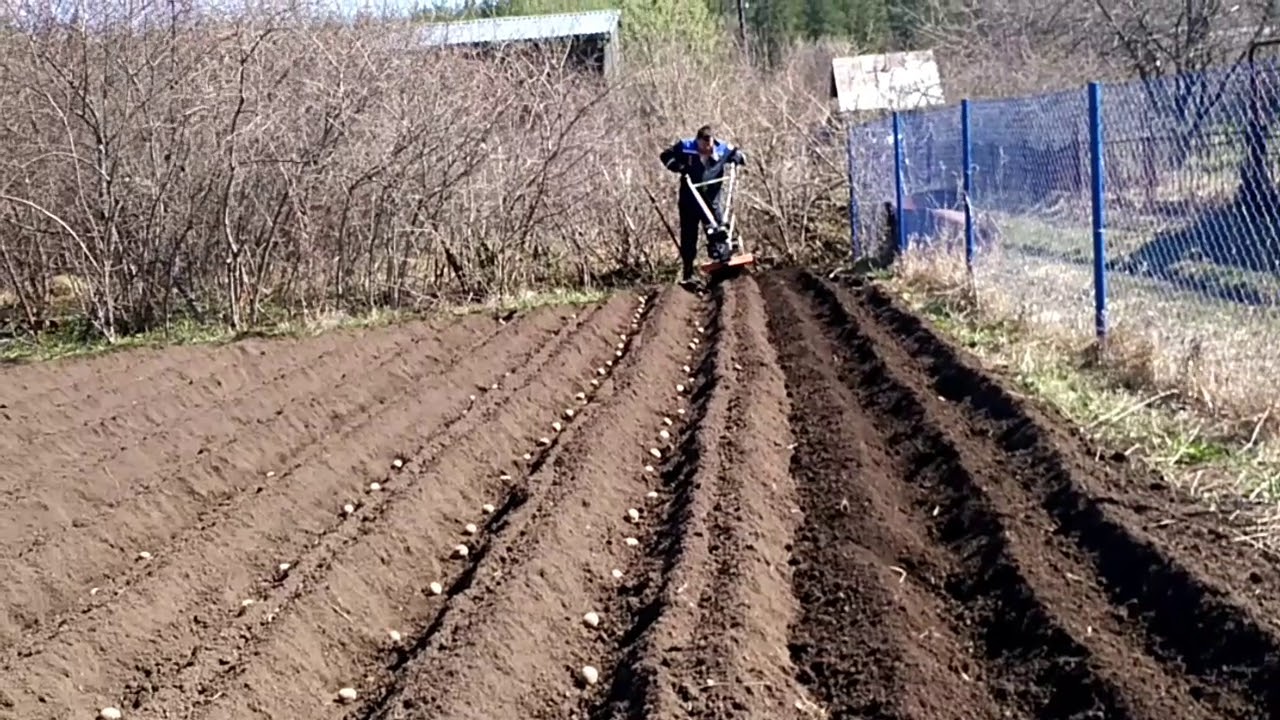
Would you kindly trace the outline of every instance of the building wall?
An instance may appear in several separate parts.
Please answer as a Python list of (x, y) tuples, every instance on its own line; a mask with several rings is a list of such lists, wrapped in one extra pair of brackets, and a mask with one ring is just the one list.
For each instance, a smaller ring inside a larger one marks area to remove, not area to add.
[(541, 50), (553, 50), (557, 52), (567, 52), (568, 62), (580, 70), (603, 76), (611, 76), (620, 65), (620, 56), (617, 51), (618, 45), (610, 36), (586, 36), (582, 37), (548, 40), (536, 40), (515, 42), (501, 46), (483, 45), (452, 46), (450, 49), (467, 53), (479, 57), (494, 57), (526, 49), (530, 52)]

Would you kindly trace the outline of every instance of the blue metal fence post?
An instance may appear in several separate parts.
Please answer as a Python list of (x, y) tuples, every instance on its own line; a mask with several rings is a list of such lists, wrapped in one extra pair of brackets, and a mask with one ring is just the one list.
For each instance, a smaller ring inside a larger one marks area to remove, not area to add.
[(903, 138), (900, 112), (894, 111), (892, 117), (892, 122), (894, 141), (895, 191), (896, 205), (896, 236), (899, 254), (905, 253), (908, 248), (907, 233), (905, 225), (904, 198), (904, 178), (903, 169), (904, 161)]
[(849, 207), (848, 212), (850, 225), (851, 261), (856, 263), (862, 254), (860, 245), (859, 230), (859, 215), (858, 200), (854, 180), (855, 175), (854, 152), (854, 128), (849, 128), (846, 132), (847, 175), (849, 187)]
[(1104, 164), (1104, 130), (1102, 124), (1102, 85), (1096, 82), (1088, 84), (1088, 96), (1091, 154), (1091, 172), (1093, 260), (1095, 316), (1095, 328), (1098, 340), (1104, 340), (1107, 333), (1107, 303), (1105, 233), (1105, 208), (1104, 195), (1105, 187)]
[(961, 122), (963, 177), (963, 194), (965, 229), (966, 268), (971, 274), (973, 269), (973, 262), (976, 250), (976, 232), (973, 218), (971, 200), (973, 192), (973, 169), (971, 127), (971, 109), (970, 100), (966, 98), (961, 101)]

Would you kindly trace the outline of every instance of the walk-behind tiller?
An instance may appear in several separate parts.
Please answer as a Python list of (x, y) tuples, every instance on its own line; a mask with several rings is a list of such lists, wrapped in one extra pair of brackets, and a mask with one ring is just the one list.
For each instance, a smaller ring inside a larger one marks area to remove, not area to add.
[[(755, 264), (755, 255), (746, 251), (741, 236), (737, 233), (736, 216), (733, 207), (736, 185), (736, 166), (730, 164), (722, 177), (709, 181), (696, 184), (686, 175), (683, 180), (695, 198), (705, 218), (708, 246), (711, 250), (709, 261), (699, 266), (701, 273), (708, 276), (723, 275), (728, 271), (736, 271)], [(724, 222), (718, 226), (710, 207), (696, 190), (716, 183), (725, 183), (723, 190), (722, 211)], [(680, 244), (678, 236), (666, 218), (654, 194), (646, 187), (650, 201), (666, 228), (679, 254)], [(714, 252), (720, 248), (724, 248), (723, 252)]]
[[(745, 251), (741, 236), (736, 233), (736, 214), (733, 207), (736, 185), (736, 166), (730, 163), (725, 174), (713, 180), (696, 184), (686, 175), (684, 179), (703, 213), (707, 223), (708, 246), (712, 249), (709, 261), (700, 266), (701, 272), (709, 276), (719, 272), (754, 265), (754, 254)], [(697, 190), (702, 187), (724, 182), (722, 207), (724, 223), (717, 225), (713, 212)], [(714, 252), (719, 248), (724, 248), (722, 252)]]

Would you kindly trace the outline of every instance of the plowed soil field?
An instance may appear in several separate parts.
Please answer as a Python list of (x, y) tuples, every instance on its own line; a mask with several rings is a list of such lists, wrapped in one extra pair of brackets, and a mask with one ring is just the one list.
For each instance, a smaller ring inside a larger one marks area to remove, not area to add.
[(296, 340), (135, 353), (0, 371), (0, 719), (86, 720), (111, 705), (128, 719), (439, 720), (893, 718), (920, 720), (1000, 718), (1231, 719), (1280, 717), (1280, 576), (1155, 480), (1086, 445), (1072, 429), (1003, 388), (883, 293), (789, 270), (733, 279), (699, 297), (677, 288), (617, 296), (594, 307), (535, 310), (504, 321), (484, 316)]

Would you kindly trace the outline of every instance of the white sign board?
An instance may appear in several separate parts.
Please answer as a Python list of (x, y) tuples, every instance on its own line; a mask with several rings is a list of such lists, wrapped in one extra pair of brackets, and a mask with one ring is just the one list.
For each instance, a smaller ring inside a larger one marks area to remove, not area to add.
[(908, 110), (946, 103), (938, 68), (932, 50), (917, 51), (834, 58), (832, 62), (832, 94), (837, 99), (838, 112), (849, 112), (873, 110)]

